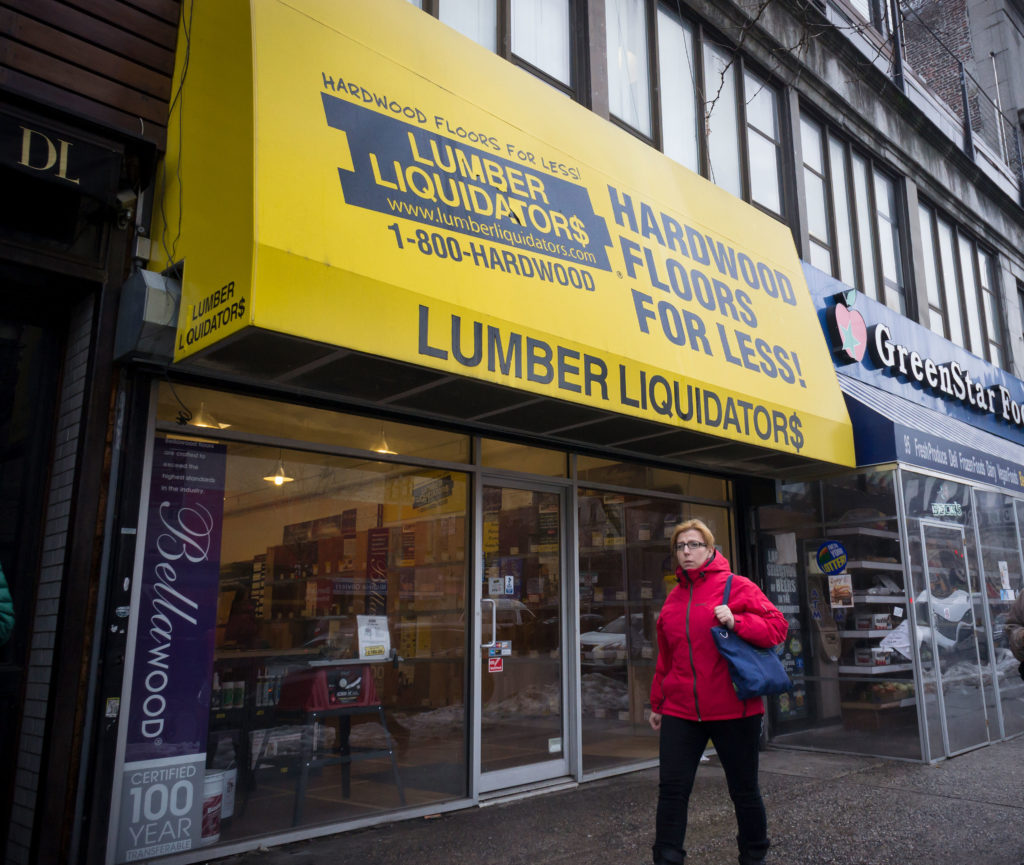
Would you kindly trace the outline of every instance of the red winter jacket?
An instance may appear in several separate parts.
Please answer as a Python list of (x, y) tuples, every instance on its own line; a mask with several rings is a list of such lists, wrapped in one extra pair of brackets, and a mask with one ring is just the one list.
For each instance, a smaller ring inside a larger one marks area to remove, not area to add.
[[(731, 572), (728, 560), (717, 550), (712, 560), (693, 572), (677, 569), (678, 585), (670, 592), (657, 621), (658, 657), (651, 690), (651, 707), (654, 712), (699, 721), (730, 719), (764, 713), (763, 699), (758, 697), (742, 701), (736, 696), (726, 662), (718, 651), (711, 635), (711, 627), (719, 624), (712, 611), (722, 603), (726, 580)], [(754, 583), (745, 577), (734, 575), (728, 605), (735, 618), (734, 631), (752, 644), (762, 647), (778, 645), (785, 639), (788, 628), (787, 620)]]

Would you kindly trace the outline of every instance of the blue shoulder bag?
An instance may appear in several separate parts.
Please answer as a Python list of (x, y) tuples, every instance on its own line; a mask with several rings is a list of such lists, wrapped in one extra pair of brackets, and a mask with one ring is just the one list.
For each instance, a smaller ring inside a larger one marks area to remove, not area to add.
[[(712, 636), (720, 653), (727, 661), (732, 681), (738, 698), (744, 700), (754, 697), (779, 694), (790, 690), (794, 686), (785, 671), (775, 649), (756, 647), (722, 625), (711, 627)], [(723, 604), (728, 604), (733, 575), (729, 574), (724, 591)]]

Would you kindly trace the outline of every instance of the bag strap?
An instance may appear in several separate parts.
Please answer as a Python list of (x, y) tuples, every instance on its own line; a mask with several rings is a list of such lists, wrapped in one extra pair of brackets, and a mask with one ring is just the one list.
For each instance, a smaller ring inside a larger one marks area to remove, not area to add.
[(722, 603), (727, 605), (731, 590), (731, 585), (733, 577), (733, 574), (730, 573), (726, 583), (723, 595), (723, 601)]

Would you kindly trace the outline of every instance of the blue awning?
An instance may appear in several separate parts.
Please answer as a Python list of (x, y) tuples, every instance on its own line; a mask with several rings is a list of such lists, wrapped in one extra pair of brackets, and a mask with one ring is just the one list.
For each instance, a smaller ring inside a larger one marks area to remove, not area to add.
[(1024, 492), (1024, 447), (921, 405), (840, 374), (838, 379), (845, 398), (853, 427), (857, 464), (861, 466), (897, 461), (943, 472), (975, 482), (990, 484), (1017, 492)]

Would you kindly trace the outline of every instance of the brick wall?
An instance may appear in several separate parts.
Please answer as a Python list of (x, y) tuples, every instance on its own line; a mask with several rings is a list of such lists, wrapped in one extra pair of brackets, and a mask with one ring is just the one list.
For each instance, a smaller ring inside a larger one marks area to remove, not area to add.
[(29, 857), (49, 703), (53, 653), (57, 635), (74, 479), (91, 341), (93, 302), (91, 298), (80, 303), (71, 316), (58, 408), (55, 450), (45, 515), (44, 539), (26, 679), (27, 683), (15, 773), (15, 788), (5, 862), (9, 865), (30, 865)]
[(904, 33), (905, 56), (911, 67), (952, 110), (963, 120), (963, 104), (958, 61), (969, 62), (973, 57), (966, 0), (913, 0), (900, 4), (905, 16)]

